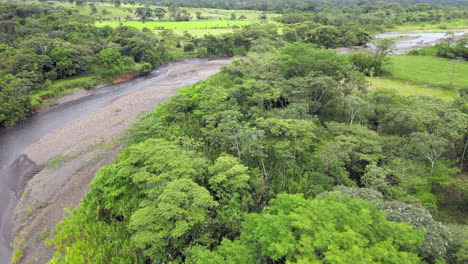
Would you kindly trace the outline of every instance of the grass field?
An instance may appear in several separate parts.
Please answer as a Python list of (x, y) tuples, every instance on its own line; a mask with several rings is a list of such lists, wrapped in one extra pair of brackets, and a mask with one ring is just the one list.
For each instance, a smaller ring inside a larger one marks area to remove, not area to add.
[(384, 67), (384, 74), (379, 77), (370, 78), (373, 89), (388, 89), (396, 91), (399, 94), (407, 96), (412, 95), (431, 96), (440, 98), (449, 101), (454, 99), (458, 94), (458, 88), (468, 86), (468, 62), (451, 60), (437, 57), (397, 55), (395, 56), (390, 56), (390, 63)]
[[(229, 10), (202, 8), (180, 8), (186, 10), (192, 15), (192, 20), (181, 22), (171, 21), (168, 13), (162, 21), (156, 21), (157, 19), (153, 17), (154, 21), (140, 22), (134, 14), (135, 9), (143, 6), (139, 5), (124, 5), (117, 7), (108, 3), (101, 3), (95, 2), (98, 12), (92, 15), (97, 19), (96, 26), (107, 26), (116, 27), (121, 24), (123, 25), (135, 27), (140, 29), (147, 28), (155, 32), (165, 29), (172, 29), (177, 34), (182, 34), (186, 31), (195, 36), (202, 36), (206, 34), (214, 34), (214, 35), (232, 32), (235, 28), (254, 23), (260, 22), (259, 17), (262, 12), (251, 10)], [(90, 6), (78, 7), (74, 4), (53, 1), (49, 3), (54, 6), (61, 6), (77, 10), (81, 14), (88, 15), (92, 14)], [(230, 20), (231, 13), (235, 13), (237, 18), (244, 16), (245, 20)], [(279, 14), (266, 14), (270, 20), (281, 15)], [(196, 16), (196, 12), (200, 12), (203, 18), (202, 20), (197, 20)], [(149, 6), (153, 9), (160, 7), (168, 11), (168, 7), (156, 6)], [(103, 15), (101, 10), (107, 10), (110, 14)], [(270, 21), (270, 23), (274, 23), (280, 26), (279, 22)]]
[[(237, 18), (244, 16), (246, 21), (258, 21), (261, 13), (260, 11), (250, 10), (225, 10), (221, 9), (199, 8), (185, 8), (183, 7), (179, 9), (185, 10), (190, 13), (194, 20), (196, 20), (196, 13), (200, 12), (203, 17), (210, 20), (215, 19), (225, 20), (230, 18), (232, 13), (236, 14)], [(142, 5), (122, 5), (116, 8), (113, 4), (94, 2), (98, 12), (95, 16), (99, 19), (127, 19), (129, 16), (133, 19), (137, 19), (133, 13), (136, 8), (143, 7)], [(54, 6), (61, 6), (72, 9), (78, 10), (82, 14), (91, 14), (91, 10), (90, 6), (78, 7), (76, 5), (65, 2), (50, 1), (49, 3)], [(150, 9), (161, 8), (168, 10), (167, 7), (152, 5), (151, 4)], [(271, 19), (280, 16), (279, 14), (267, 14), (268, 18)], [(102, 10), (106, 9), (111, 14), (104, 16), (102, 14)], [(166, 14), (165, 20), (169, 19), (169, 14)]]
[[(156, 32), (165, 29), (172, 29), (177, 34), (187, 31), (191, 34), (197, 36), (202, 36), (209, 33), (214, 34), (218, 34), (230, 32), (234, 29), (247, 25), (258, 22), (253, 20), (246, 21), (232, 20), (217, 20), (213, 21), (205, 20), (196, 20), (194, 21), (185, 21), (181, 22), (171, 21), (151, 21), (147, 22), (135, 21), (99, 21), (94, 24), (97, 26), (108, 26), (115, 27), (122, 25), (134, 27), (140, 29), (147, 28)], [(268, 23), (280, 24), (276, 22), (268, 22)]]

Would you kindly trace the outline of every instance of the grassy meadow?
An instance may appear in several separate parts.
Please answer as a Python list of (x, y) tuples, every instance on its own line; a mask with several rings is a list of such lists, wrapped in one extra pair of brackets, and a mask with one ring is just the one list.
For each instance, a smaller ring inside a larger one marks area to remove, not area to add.
[[(174, 33), (178, 34), (182, 34), (186, 31), (195, 36), (202, 36), (206, 34), (220, 34), (230, 32), (235, 29), (247, 25), (258, 22), (254, 20), (240, 21), (242, 20), (204, 20), (182, 21), (150, 21), (146, 22), (138, 21), (99, 21), (94, 24), (97, 26), (108, 26), (115, 27), (122, 25), (134, 27), (140, 29), (146, 28), (156, 32), (166, 29), (174, 30)], [(268, 22), (271, 23), (280, 24), (276, 22)]]
[(468, 86), (468, 62), (456, 60), (451, 60), (442, 58), (425, 56), (416, 56), (397, 55), (389, 57), (391, 62), (384, 67), (384, 74), (379, 77), (370, 78), (373, 89), (388, 89), (393, 90), (402, 95), (416, 95), (437, 97), (446, 100), (453, 100), (458, 94), (458, 89), (462, 87)]
[[(131, 26), (140, 29), (146, 28), (156, 32), (166, 29), (171, 29), (177, 34), (182, 34), (186, 31), (195, 36), (202, 36), (206, 34), (212, 34), (216, 35), (231, 32), (237, 28), (250, 24), (260, 22), (259, 16), (261, 15), (261, 12), (252, 10), (228, 10), (204, 8), (179, 8), (190, 13), (192, 17), (192, 21), (172, 21), (168, 13), (162, 21), (158, 21), (156, 17), (150, 18), (154, 21), (141, 22), (134, 14), (135, 9), (143, 6), (138, 4), (134, 5), (124, 5), (117, 7), (109, 3), (94, 3), (98, 11), (94, 16), (96, 17), (96, 26), (107, 26), (116, 27), (120, 25)], [(74, 4), (59, 2), (48, 2), (54, 6), (61, 6), (77, 10), (81, 14), (92, 14), (90, 6), (78, 7)], [(230, 20), (232, 12), (239, 18), (244, 15), (245, 19)], [(281, 15), (278, 14), (266, 14), (270, 20)], [(200, 12), (203, 19), (199, 20), (195, 17), (197, 12)], [(160, 7), (168, 11), (168, 7), (156, 6), (148, 6), (153, 9)], [(108, 13), (104, 15), (102, 10), (106, 10)], [(270, 23), (281, 24), (276, 22), (270, 21)]]

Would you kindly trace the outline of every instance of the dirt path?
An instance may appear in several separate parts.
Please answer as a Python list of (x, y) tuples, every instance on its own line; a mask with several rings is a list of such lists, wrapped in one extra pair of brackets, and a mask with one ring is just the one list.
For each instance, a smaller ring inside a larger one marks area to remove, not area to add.
[(170, 68), (164, 76), (158, 82), (152, 83), (142, 89), (123, 96), (93, 112), (86, 115), (62, 127), (51, 132), (35, 143), (26, 148), (23, 152), (23, 159), (29, 164), (45, 167), (27, 183), (25, 190), (18, 202), (13, 215), (13, 229), (14, 235), (13, 252), (21, 249), (22, 255), (20, 263), (46, 263), (52, 256), (53, 250), (48, 248), (45, 243), (45, 239), (53, 237), (55, 225), (66, 215), (63, 208), (71, 208), (75, 207), (88, 189), (89, 184), (98, 168), (112, 161), (119, 151), (119, 145), (111, 140), (116, 136), (123, 134), (130, 124), (135, 121), (141, 111), (154, 109), (157, 105), (169, 99), (180, 88), (206, 78), (218, 72), (222, 66), (231, 60), (225, 59), (218, 59)]

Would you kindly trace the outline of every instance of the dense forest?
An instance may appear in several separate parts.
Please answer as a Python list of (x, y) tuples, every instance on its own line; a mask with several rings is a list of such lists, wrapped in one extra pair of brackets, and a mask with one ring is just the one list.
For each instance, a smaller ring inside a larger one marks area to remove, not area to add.
[[(449, 5), (400, 3), (394, 2), (346, 2), (342, 3), (281, 1), (273, 2), (234, 2), (183, 2), (160, 3), (168, 7), (152, 9), (148, 7), (134, 9), (135, 16), (141, 19), (167, 17), (176, 21), (186, 16), (188, 21), (192, 16), (184, 10), (180, 10), (177, 6), (199, 6), (206, 7), (255, 9), (283, 13), (276, 20), (285, 24), (281, 36), (277, 34), (278, 30), (273, 23), (266, 26), (246, 26), (241, 30), (217, 36), (210, 34), (195, 37), (188, 32), (182, 35), (176, 35), (168, 29), (156, 34), (144, 28), (145, 32), (123, 25), (113, 28), (108, 26), (98, 27), (94, 24), (97, 3), (90, 3), (92, 14), (85, 14), (59, 6), (46, 6), (42, 4), (15, 4), (1, 3), (0, 8), (0, 55), (5, 59), (0, 62), (1, 82), (0, 124), (4, 126), (13, 126), (18, 122), (25, 119), (32, 111), (40, 109), (48, 100), (61, 94), (67, 89), (79, 87), (91, 88), (97, 84), (111, 81), (120, 73), (131, 72), (133, 76), (147, 73), (155, 66), (173, 59), (202, 56), (222, 56), (245, 55), (254, 41), (264, 37), (260, 31), (265, 27), (269, 27), (269, 35), (274, 35), (274, 41), (302, 42), (311, 43), (329, 48), (359, 46), (366, 44), (371, 40), (371, 34), (389, 27), (406, 23), (420, 22), (435, 23), (468, 17), (468, 10), (465, 5), (459, 5), (455, 2)], [(54, 81), (85, 74), (99, 77), (64, 85), (55, 85)], [(462, 47), (465, 51), (456, 51), (457, 56), (466, 56), (466, 48), (462, 44), (453, 45)], [(80, 7), (87, 4), (83, 1), (69, 1)], [(122, 1), (114, 1), (116, 6), (120, 6)], [(440, 54), (453, 53), (452, 51), (441, 51)], [(274, 9), (272, 5), (279, 5), (284, 7)], [(234, 6), (222, 6), (227, 3)], [(128, 2), (134, 5), (135, 1)]]
[(248, 57), (236, 60), (220, 74), (192, 87), (187, 88), (133, 126), (126, 140), (128, 146), (115, 163), (100, 170), (89, 193), (78, 208), (61, 224), (55, 242), (58, 252), (52, 263), (334, 263), (438, 263), (460, 263), (466, 256), (463, 238), (457, 238), (458, 229), (451, 230), (434, 220), (433, 215), (438, 215), (438, 202), (446, 192), (463, 192), (463, 185), (453, 176), (465, 167), (464, 148), (466, 144), (467, 114), (457, 105), (425, 97), (401, 97), (390, 93), (366, 91), (363, 74), (355, 70), (347, 58), (309, 44), (290, 44), (265, 54), (252, 53)]
[[(463, 1), (454, 1), (447, 4), (400, 1), (153, 1), (163, 9), (188, 7), (258, 10), (265, 16), (274, 12), (276, 23), (268, 23), (269, 17), (224, 34), (178, 35), (168, 28), (155, 33), (149, 28), (138, 29), (123, 24), (115, 27), (96, 25), (96, 17), (67, 8), (39, 3), (34, 4), (0, 3), (0, 125), (13, 126), (25, 118), (40, 105), (42, 91), (52, 89), (57, 81), (84, 75), (98, 76), (98, 81), (74, 84), (88, 89), (100, 82), (111, 82), (122, 73), (145, 74), (161, 63), (188, 57), (238, 56), (218, 74), (181, 90), (171, 99), (145, 115), (121, 138), (122, 150), (116, 160), (98, 171), (89, 191), (80, 203), (57, 228), (55, 237), (45, 241), (56, 252), (50, 263), (382, 263), (464, 263), (468, 260), (466, 175), (468, 168), (468, 87), (457, 87), (457, 96), (450, 101), (426, 96), (403, 96), (389, 90), (371, 89), (368, 79), (383, 73), (393, 41), (388, 39), (373, 40), (372, 35), (393, 26), (414, 23), (439, 23), (468, 17), (468, 5)], [(462, 60), (468, 58), (467, 37), (448, 39), (431, 47), (410, 51), (409, 55), (434, 56)], [(159, 20), (155, 8), (148, 4), (135, 13), (135, 20)], [(375, 49), (340, 55), (333, 48), (363, 46), (372, 41)], [(142, 1), (116, 1), (115, 6), (123, 4), (136, 5)], [(177, 22), (177, 12), (166, 19)], [(14, 258), (21, 259), (21, 252), (15, 252)], [(87, 2), (69, 1), (80, 6)]]

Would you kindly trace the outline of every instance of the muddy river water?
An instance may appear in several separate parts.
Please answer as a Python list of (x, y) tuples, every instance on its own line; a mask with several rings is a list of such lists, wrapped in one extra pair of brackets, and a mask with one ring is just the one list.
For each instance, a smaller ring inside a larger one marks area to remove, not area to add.
[[(20, 168), (25, 161), (23, 153), (25, 149), (53, 131), (63, 128), (68, 124), (88, 115), (125, 96), (136, 93), (146, 87), (160, 83), (173, 88), (167, 98), (179, 88), (199, 81), (219, 71), (221, 65), (227, 63), (229, 59), (190, 59), (165, 65), (157, 68), (149, 75), (121, 83), (110, 85), (90, 91), (78, 99), (53, 106), (39, 113), (32, 116), (25, 121), (12, 128), (0, 128), (0, 264), (8, 263), (11, 255), (9, 244), (12, 238), (12, 226), (11, 222), (12, 212), (19, 198), (21, 190), (24, 184), (24, 168)], [(30, 160), (26, 163), (39, 170), (41, 166)], [(173, 69), (177, 69), (176, 73), (170, 74)], [(131, 107), (138, 107), (137, 102)], [(33, 169), (30, 173), (37, 173)], [(205, 70), (202, 74), (197, 72)]]

